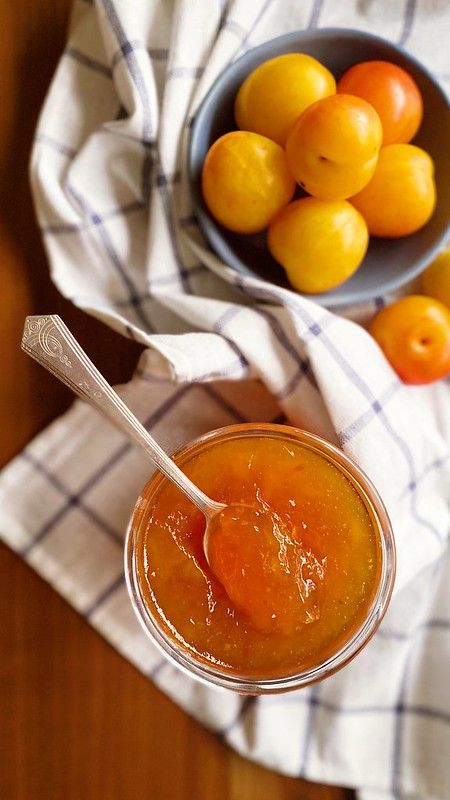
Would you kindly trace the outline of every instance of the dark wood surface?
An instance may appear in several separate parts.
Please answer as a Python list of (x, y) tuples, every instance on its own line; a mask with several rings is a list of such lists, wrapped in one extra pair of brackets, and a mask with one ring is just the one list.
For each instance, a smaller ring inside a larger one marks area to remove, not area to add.
[[(129, 800), (143, 797), (155, 800), (254, 800), (348, 800), (353, 794), (343, 789), (324, 787), (283, 777), (242, 759), (186, 715), (114, 651), (59, 596), (4, 546), (0, 546), (0, 799), (6, 800)], [(25, 315), (32, 313), (60, 313), (111, 382), (129, 378), (140, 349), (74, 308), (57, 294), (49, 279), (46, 259), (34, 219), (27, 177), (28, 156), (37, 116), (64, 40), (70, 0), (0, 0), (0, 103), (0, 275), (0, 317), (1, 365), (0, 418), (2, 422), (0, 461), (4, 465), (28, 440), (71, 404), (70, 392), (18, 350)]]

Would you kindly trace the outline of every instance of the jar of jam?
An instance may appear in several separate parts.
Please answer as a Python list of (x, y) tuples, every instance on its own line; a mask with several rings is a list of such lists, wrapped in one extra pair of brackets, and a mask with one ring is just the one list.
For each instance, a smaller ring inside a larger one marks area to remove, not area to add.
[[(376, 489), (357, 465), (337, 448), (317, 436), (292, 427), (257, 423), (230, 426), (208, 433), (179, 450), (173, 457), (182, 470), (214, 501), (253, 509), (256, 515), (268, 509), (278, 524), (270, 541), (255, 524), (250, 531), (236, 516), (227, 554), (227, 538), (223, 539), (219, 565), (204, 555), (205, 516), (159, 472), (155, 473), (141, 492), (130, 520), (125, 553), (127, 585), (134, 609), (146, 633), (171, 661), (192, 676), (213, 685), (248, 694), (264, 694), (296, 689), (329, 676), (349, 662), (371, 638), (385, 613), (392, 591), (395, 574), (395, 546), (389, 518)], [(242, 537), (237, 551), (233, 549), (236, 537)]]

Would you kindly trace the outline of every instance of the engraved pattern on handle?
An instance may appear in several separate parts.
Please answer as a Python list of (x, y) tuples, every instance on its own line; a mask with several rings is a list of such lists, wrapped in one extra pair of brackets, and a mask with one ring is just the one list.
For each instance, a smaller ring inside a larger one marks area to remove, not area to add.
[(27, 351), (30, 351), (39, 345), (45, 355), (58, 360), (63, 364), (70, 368), (72, 364), (64, 352), (63, 347), (57, 335), (54, 321), (51, 316), (33, 317), (30, 316), (26, 319), (22, 342), (22, 348)]
[(97, 401), (101, 399), (102, 393), (99, 386), (93, 384), (91, 379), (88, 383), (87, 378), (100, 378), (108, 387), (109, 385), (90, 361), (78, 343), (58, 315), (48, 315), (46, 316), (30, 316), (26, 317), (21, 346), (24, 351), (55, 375), (73, 391), (84, 399), (91, 401)]
[(94, 365), (58, 315), (26, 317), (21, 347), (26, 353), (55, 375), (75, 393), (95, 406), (123, 431), (126, 435), (144, 449), (161, 471), (182, 490), (201, 511), (209, 518), (224, 508), (223, 504), (213, 501), (190, 481), (146, 430)]

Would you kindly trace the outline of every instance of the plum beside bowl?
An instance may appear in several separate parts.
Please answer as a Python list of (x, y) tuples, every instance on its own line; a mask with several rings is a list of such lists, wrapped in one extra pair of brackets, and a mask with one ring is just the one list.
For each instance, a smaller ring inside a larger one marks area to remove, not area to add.
[(205, 98), (194, 119), (188, 149), (188, 171), (195, 213), (200, 227), (211, 247), (224, 262), (241, 274), (258, 278), (281, 287), (290, 288), (284, 270), (271, 256), (266, 245), (266, 232), (252, 235), (236, 234), (223, 228), (210, 214), (204, 203), (201, 190), (201, 169), (208, 149), (219, 136), (236, 128), (233, 112), (234, 98), (245, 77), (260, 63), (281, 54), (292, 52), (304, 52), (318, 59), (339, 79), (346, 70), (358, 62), (377, 59), (390, 61), (406, 69), (417, 83), (424, 99), (424, 117), (420, 130), (412, 142), (428, 151), (435, 163), (437, 191), (437, 207), (430, 221), (415, 234), (395, 240), (371, 238), (369, 249), (361, 266), (348, 281), (328, 292), (307, 296), (322, 305), (334, 307), (365, 301), (398, 288), (419, 274), (444, 244), (450, 229), (450, 104), (443, 90), (426, 68), (399, 47), (379, 37), (359, 31), (340, 29), (321, 29), (291, 33), (266, 42), (246, 53), (222, 72)]

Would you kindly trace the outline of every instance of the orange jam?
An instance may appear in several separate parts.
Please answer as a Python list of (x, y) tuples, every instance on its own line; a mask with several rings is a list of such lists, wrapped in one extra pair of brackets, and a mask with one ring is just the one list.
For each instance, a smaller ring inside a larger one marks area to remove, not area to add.
[(159, 474), (150, 481), (140, 498), (132, 525), (136, 526), (135, 553), (137, 580), (143, 603), (159, 629), (191, 658), (227, 673), (265, 679), (293, 674), (319, 664), (339, 650), (358, 630), (367, 617), (379, 585), (382, 559), (380, 537), (369, 503), (345, 469), (315, 448), (299, 441), (296, 430), (277, 426), (285, 435), (242, 433), (235, 437), (216, 437), (176, 459), (186, 474), (212, 499), (232, 505), (208, 537), (208, 562), (204, 550), (205, 518), (179, 490)]

